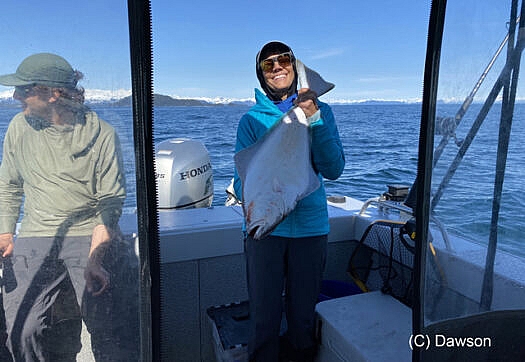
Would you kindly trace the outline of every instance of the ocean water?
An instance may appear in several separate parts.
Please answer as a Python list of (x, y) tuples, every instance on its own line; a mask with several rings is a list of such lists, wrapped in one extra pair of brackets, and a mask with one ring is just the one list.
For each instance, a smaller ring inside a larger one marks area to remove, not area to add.
[[(387, 183), (412, 183), (416, 173), (417, 157), (417, 138), (420, 109), (418, 105), (388, 106), (388, 110), (370, 106), (333, 106), (347, 161), (343, 175), (336, 181), (324, 180), (328, 195), (351, 195), (360, 199), (366, 199), (377, 196), (385, 191)], [(158, 108), (155, 112), (155, 135), (156, 143), (174, 137), (186, 137), (202, 141), (209, 151), (213, 167), (215, 188), (214, 205), (223, 205), (226, 198), (224, 191), (232, 178), (234, 169), (233, 158), (237, 125), (240, 118), (250, 108), (239, 106), (225, 106), (223, 107), (202, 107)], [(405, 142), (406, 134), (415, 130), (416, 134), (413, 142)]]
[[(337, 181), (324, 181), (328, 195), (348, 195), (364, 201), (380, 195), (386, 191), (389, 184), (412, 184), (416, 178), (421, 104), (396, 104), (364, 105), (332, 105), (345, 153), (346, 166), (342, 175)], [(496, 104), (483, 124), (435, 209), (437, 216), (451, 231), (466, 235), (478, 235), (477, 239), (486, 243), (490, 223), (498, 137), (499, 115)], [(225, 190), (232, 178), (234, 169), (233, 156), (237, 123), (242, 115), (248, 110), (248, 106), (219, 106), (215, 107), (160, 107), (155, 109), (154, 143), (172, 138), (185, 137), (201, 141), (209, 151), (213, 169), (214, 183), (214, 205), (223, 205), (226, 199)], [(519, 241), (525, 234), (525, 203), (522, 191), (525, 185), (525, 146), (522, 140), (525, 135), (525, 104), (517, 104), (510, 142), (501, 207), (498, 243), (502, 249), (525, 255), (525, 249)], [(97, 113), (116, 128), (122, 143), (127, 180), (128, 195), (124, 212), (132, 212), (136, 209), (132, 114), (131, 108), (93, 107)], [(451, 140), (434, 170), (433, 183), (435, 189), (458, 151), (458, 146)], [(456, 131), (458, 139), (464, 139), (481, 105), (473, 104)], [(18, 110), (14, 108), (0, 108), (0, 136), (2, 140), (9, 121)], [(438, 116), (453, 116), (460, 106), (453, 104), (438, 105)], [(436, 145), (442, 136), (436, 136)]]

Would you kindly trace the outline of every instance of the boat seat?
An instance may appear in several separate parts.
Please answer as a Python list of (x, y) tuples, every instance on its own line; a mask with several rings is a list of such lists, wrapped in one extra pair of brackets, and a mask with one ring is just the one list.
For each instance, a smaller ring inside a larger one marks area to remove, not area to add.
[(317, 329), (320, 340), (320, 347), (317, 362), (337, 362), (350, 361), (354, 362), (367, 361), (411, 361), (412, 352), (409, 347), (409, 339), (412, 332), (412, 318), (411, 309), (390, 295), (385, 294), (380, 291), (374, 291), (325, 301), (317, 304), (316, 308), (317, 316)]

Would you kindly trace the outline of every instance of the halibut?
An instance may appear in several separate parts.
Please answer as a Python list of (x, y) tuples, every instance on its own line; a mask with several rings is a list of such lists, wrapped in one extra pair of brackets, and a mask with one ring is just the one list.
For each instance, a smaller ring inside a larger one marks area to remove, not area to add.
[(294, 107), (289, 111), (259, 140), (255, 144), (240, 151), (234, 157), (235, 164), (243, 186), (242, 191), (242, 204), (248, 234), (255, 239), (263, 238), (273, 231), (278, 224), (295, 208), (297, 202), (319, 188), (320, 182), (311, 164), (309, 124), (303, 111), (298, 107)]
[[(294, 107), (282, 116), (280, 120), (260, 139), (254, 144), (236, 153), (234, 157), (235, 165), (242, 183), (242, 205), (248, 234), (255, 239), (261, 239), (271, 233), (275, 228), (296, 206), (297, 202), (310, 194), (320, 187), (320, 181), (311, 164), (311, 146), (309, 128), (309, 124), (317, 119), (308, 119), (300, 107)], [(323, 95), (334, 88), (334, 84), (326, 81), (315, 71), (307, 67), (296, 58), (296, 68), (301, 88), (308, 88), (312, 90), (319, 96)]]

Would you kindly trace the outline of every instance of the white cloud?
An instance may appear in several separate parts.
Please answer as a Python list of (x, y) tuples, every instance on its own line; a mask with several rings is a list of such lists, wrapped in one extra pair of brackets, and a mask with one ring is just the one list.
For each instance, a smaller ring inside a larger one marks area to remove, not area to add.
[(380, 77), (382, 76), (378, 76), (376, 77), (372, 76), (370, 77), (364, 77), (356, 79), (358, 81), (356, 82), (367, 83), (373, 83), (394, 82), (404, 82), (411, 81), (417, 78), (413, 77), (404, 77), (386, 76)]
[(340, 55), (344, 53), (344, 49), (340, 48), (332, 48), (330, 49), (322, 50), (311, 56), (312, 57), (310, 58), (315, 60), (328, 58)]

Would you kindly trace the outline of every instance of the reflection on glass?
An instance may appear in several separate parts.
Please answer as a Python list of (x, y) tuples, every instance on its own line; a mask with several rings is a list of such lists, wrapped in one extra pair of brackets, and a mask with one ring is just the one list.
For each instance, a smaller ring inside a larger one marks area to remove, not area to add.
[[(125, 100), (114, 101), (130, 94), (130, 82), (127, 13), (125, 3), (108, 5), (96, 1), (90, 4), (55, 6), (35, 3), (30, 9), (9, 9), (11, 4), (2, 4), (2, 11), (17, 14), (24, 10), (25, 17), (16, 21), (6, 19), (1, 37), (4, 57), (0, 63), (0, 138), (2, 142), (0, 174), (0, 242), (3, 310), (0, 314), (0, 361), (137, 361), (140, 355), (138, 256), (136, 251), (135, 178), (131, 103)], [(61, 21), (60, 30), (52, 34), (54, 15), (72, 22)], [(101, 34), (113, 34), (108, 41), (100, 42)]]
[[(125, 195), (125, 179), (120, 142), (114, 128), (84, 105), (84, 89), (76, 85), (83, 76), (62, 57), (49, 53), (38, 53), (25, 58), (15, 72), (0, 77), (0, 85), (15, 86), (14, 98), (22, 104), (22, 111), (14, 116), (5, 135), (3, 157), (0, 169), (0, 245), (3, 261), (5, 292), (3, 296), (7, 334), (7, 347), (16, 361), (47, 360), (74, 360), (81, 349), (82, 319), (90, 333), (93, 352), (97, 360), (117, 360), (128, 354), (126, 361), (135, 358), (137, 342), (122, 332), (130, 331), (122, 326), (132, 315), (125, 315), (129, 300), (119, 295), (123, 269), (132, 267), (130, 263), (119, 264), (120, 259), (130, 253), (118, 226)], [(25, 205), (20, 228), (15, 242), (14, 237), (23, 200)], [(132, 270), (125, 270), (124, 276)]]
[[(518, 32), (512, 24), (518, 25), (517, 13), (512, 14), (510, 1), (493, 4), (457, 1), (447, 3), (447, 12), (440, 63), (438, 102), (436, 107), (435, 144), (431, 208), (433, 220), (445, 226), (439, 232), (436, 223), (429, 236), (438, 253), (429, 253), (427, 264), (426, 309), (425, 322), (437, 322), (451, 318), (469, 317), (486, 311), (523, 308), (523, 297), (509, 297), (518, 291), (506, 279), (513, 279), (523, 262), (524, 252), (522, 246), (524, 202), (518, 196), (523, 188), (523, 145), (518, 140), (523, 137), (523, 116), (525, 109), (520, 97), (523, 92), (523, 83), (512, 81), (510, 69), (518, 75), (521, 50), (518, 44)], [(466, 8), (477, 14), (466, 21), (463, 15)], [(507, 270), (504, 266), (516, 263), (515, 270)], [(450, 264), (452, 259), (460, 260), (460, 264)]]

